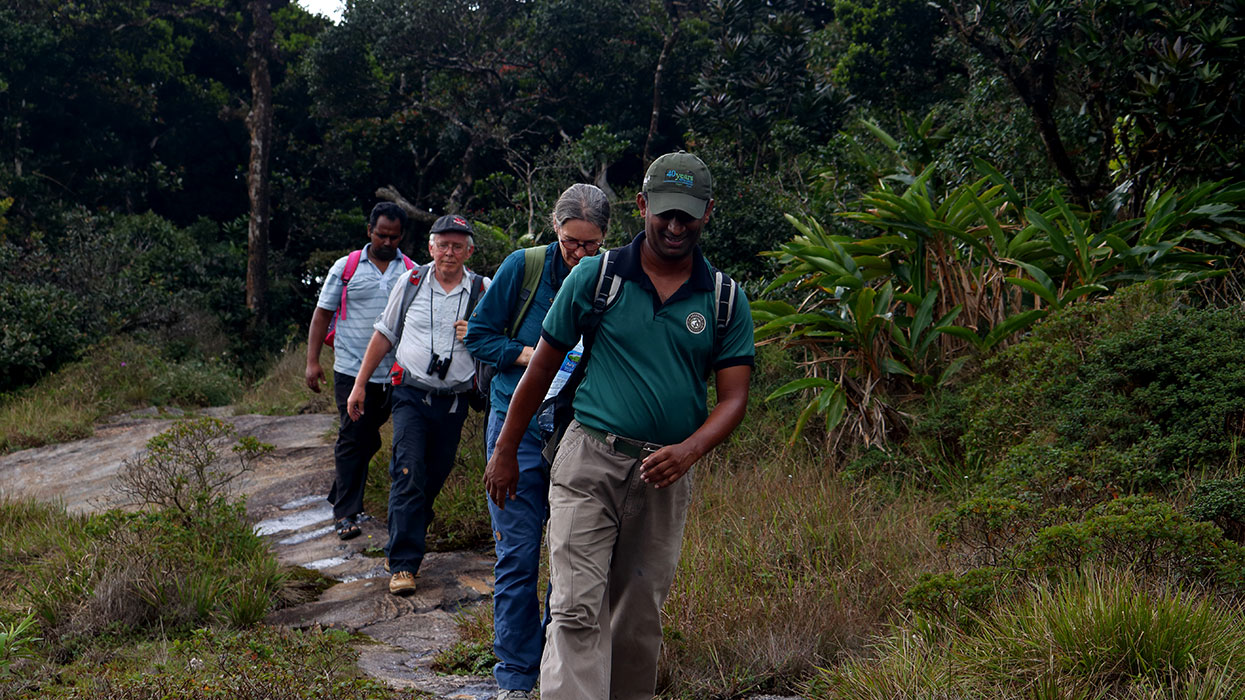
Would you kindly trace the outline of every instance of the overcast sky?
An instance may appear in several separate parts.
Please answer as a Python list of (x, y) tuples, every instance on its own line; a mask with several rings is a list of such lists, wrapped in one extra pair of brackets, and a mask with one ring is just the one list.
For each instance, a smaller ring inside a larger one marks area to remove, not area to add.
[(325, 15), (335, 22), (339, 22), (344, 8), (344, 0), (297, 0), (297, 4), (307, 10), (315, 14)]

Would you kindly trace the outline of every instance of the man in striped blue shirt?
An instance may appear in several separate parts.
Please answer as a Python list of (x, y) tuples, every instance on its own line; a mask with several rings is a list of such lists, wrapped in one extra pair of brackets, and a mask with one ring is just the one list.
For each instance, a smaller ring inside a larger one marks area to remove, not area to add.
[(367, 226), (368, 243), (343, 289), (343, 278), (350, 255), (338, 259), (329, 271), (320, 294), (309, 331), (305, 379), (309, 388), (317, 394), (326, 378), (318, 360), (330, 325), (335, 317), (333, 378), (334, 394), (340, 417), (340, 429), (334, 451), (335, 479), (327, 498), (333, 506), (336, 532), (344, 541), (360, 534), (359, 522), (367, 517), (363, 512), (363, 494), (370, 460), (381, 446), (380, 428), (390, 417), (391, 387), (387, 376), (394, 359), (391, 352), (378, 366), (366, 382), (365, 414), (355, 421), (347, 413), (347, 400), (360, 369), (364, 353), (373, 332), (373, 324), (384, 309), (391, 289), (405, 277), (409, 266), (399, 248), (407, 222), (406, 212), (394, 203), (382, 202), (373, 207)]

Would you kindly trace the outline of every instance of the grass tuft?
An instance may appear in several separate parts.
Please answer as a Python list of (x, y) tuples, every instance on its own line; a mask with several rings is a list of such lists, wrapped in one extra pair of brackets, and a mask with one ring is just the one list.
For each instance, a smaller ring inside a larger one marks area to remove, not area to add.
[(492, 609), (490, 605), (481, 605), (461, 610), (455, 615), (455, 622), (460, 636), (459, 640), (446, 649), (439, 651), (435, 656), (431, 666), (432, 670), (443, 673), (486, 676), (491, 674), (493, 666), (498, 660), (493, 651), (494, 631)]
[(899, 630), (875, 648), (876, 659), (852, 662), (824, 671), (810, 691), (813, 698), (980, 697), (1007, 698), (1245, 698), (1245, 617), (1241, 609), (1195, 591), (1146, 582), (1125, 572), (1102, 570), (1034, 590), (1011, 606), (1003, 606), (969, 631), (915, 623)]

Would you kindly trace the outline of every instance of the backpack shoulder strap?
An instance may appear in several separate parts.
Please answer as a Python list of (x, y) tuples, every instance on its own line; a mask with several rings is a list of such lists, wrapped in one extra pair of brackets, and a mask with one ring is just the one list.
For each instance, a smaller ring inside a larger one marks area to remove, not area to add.
[(413, 260), (404, 254), (401, 254), (405, 266), (407, 270), (411, 270), (415, 266)]
[(347, 260), (343, 270), (341, 279), (342, 283), (341, 297), (338, 312), (339, 318), (345, 319), (346, 315), (347, 287), (357, 268), (362, 255), (362, 249), (351, 252), (347, 257)]
[(592, 307), (583, 329), (582, 340), (584, 347), (581, 357), (580, 365), (586, 366), (590, 351), (605, 312), (615, 300), (621, 288), (622, 279), (617, 276), (615, 268), (616, 260), (615, 251), (607, 251), (601, 255), (601, 263), (595, 288)]
[(719, 270), (714, 270), (715, 309), (715, 333), (718, 340), (724, 335), (733, 317), (735, 310), (737, 283), (727, 274)]
[(591, 351), (604, 314), (608, 307), (615, 299), (621, 287), (621, 279), (617, 276), (615, 268), (616, 256), (613, 250), (603, 253), (594, 292), (592, 307), (583, 325), (581, 338), (583, 346), (579, 361), (554, 400), (555, 412), (555, 425), (566, 425), (572, 415), (573, 407), (573, 399), (585, 375), (591, 356)]
[[(737, 283), (728, 275), (720, 270), (714, 269), (714, 285), (715, 301), (714, 310), (715, 322), (711, 361), (716, 359), (721, 350), (724, 338), (735, 313)], [(706, 371), (707, 376), (713, 371), (711, 365)]]
[(407, 313), (411, 304), (431, 271), (431, 263), (412, 268), (408, 277), (408, 284), (404, 285), (397, 327), (395, 333), (396, 337), (401, 338)]
[(483, 276), (477, 274), (470, 270), (466, 270), (469, 282), (469, 295), (465, 313), (463, 317), (465, 319), (469, 318), (484, 291)]
[(617, 276), (615, 268), (616, 260), (615, 251), (608, 251), (602, 255), (602, 262), (598, 274), (598, 278), (594, 292), (593, 313), (599, 316), (614, 302), (621, 288), (622, 279)]
[(506, 329), (507, 337), (514, 338), (517, 334), (519, 328), (535, 298), (535, 293), (543, 274), (547, 250), (547, 246), (541, 245), (524, 249), (524, 274), (519, 294), (514, 304), (515, 308), (510, 325)]

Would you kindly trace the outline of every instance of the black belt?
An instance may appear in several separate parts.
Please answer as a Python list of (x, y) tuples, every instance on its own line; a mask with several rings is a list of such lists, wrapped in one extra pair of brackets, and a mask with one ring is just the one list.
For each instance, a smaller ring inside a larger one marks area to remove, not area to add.
[(422, 391), (430, 395), (439, 397), (460, 395), (472, 390), (473, 384), (471, 380), (459, 384), (452, 387), (441, 387), (435, 388), (423, 384), (413, 377), (409, 372), (405, 372), (402, 384), (405, 386)]
[(636, 459), (642, 459), (662, 448), (664, 445), (634, 440), (595, 429), (581, 423), (580, 428), (589, 436), (613, 449), (617, 453)]
[(443, 397), (456, 396), (464, 394), (470, 390), (455, 391), (451, 389), (441, 388), (435, 389), (408, 383), (406, 386), (432, 396), (437, 397)]

